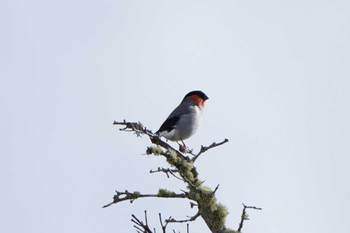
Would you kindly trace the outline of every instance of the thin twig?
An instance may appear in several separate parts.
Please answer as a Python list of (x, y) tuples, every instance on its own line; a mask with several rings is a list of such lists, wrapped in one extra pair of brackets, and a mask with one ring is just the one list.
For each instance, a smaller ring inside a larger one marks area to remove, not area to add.
[(220, 146), (228, 142), (229, 141), (228, 139), (224, 139), (223, 141), (218, 143), (214, 142), (211, 145), (207, 146), (201, 146), (201, 148), (198, 154), (191, 154), (195, 156), (192, 159), (193, 162), (195, 162), (201, 154), (202, 154), (208, 150), (214, 148), (218, 146)]
[(147, 222), (147, 213), (145, 210), (145, 220), (146, 224), (145, 224), (140, 220), (133, 214), (132, 213), (132, 217), (131, 221), (135, 224), (137, 225), (134, 225), (134, 228), (136, 228), (138, 232), (147, 233), (153, 233), (150, 229)]
[(168, 223), (182, 223), (195, 221), (200, 215), (199, 210), (194, 216), (187, 218), (189, 219), (181, 220), (177, 220), (175, 219), (170, 217), (168, 220), (165, 221)]
[(218, 184), (215, 189), (214, 188), (213, 195), (214, 195), (218, 189), (220, 184)]
[(139, 198), (153, 197), (166, 198), (187, 198), (187, 197), (186, 193), (181, 193), (179, 194), (172, 192), (168, 194), (166, 195), (168, 196), (164, 196), (157, 194), (142, 194), (138, 192), (133, 192), (131, 193), (126, 190), (125, 192), (120, 192), (116, 191), (117, 194), (113, 197), (113, 201), (110, 203), (103, 206), (102, 208), (104, 208), (108, 207), (112, 205), (120, 202), (129, 200), (131, 203), (135, 200)]
[(141, 122), (126, 122), (124, 119), (123, 122), (118, 122), (114, 121), (113, 125), (122, 125), (126, 127), (120, 129), (120, 131), (134, 132), (138, 136), (142, 136), (140, 135), (145, 134), (149, 136), (153, 136), (154, 135), (151, 130), (149, 130), (145, 127), (143, 126)]
[(169, 223), (165, 221), (165, 224), (163, 224), (163, 219), (162, 221), (161, 213), (159, 213), (159, 219), (162, 229), (163, 233), (166, 233), (166, 228), (168, 224)]
[(243, 228), (243, 224), (245, 220), (249, 220), (249, 216), (246, 213), (246, 209), (249, 209), (262, 210), (262, 208), (260, 208), (253, 206), (246, 206), (246, 205), (242, 203), (243, 207), (244, 207), (242, 211), (241, 219), (238, 230), (236, 231), (241, 232), (242, 228)]
[(150, 170), (150, 173), (155, 173), (162, 172), (166, 174), (168, 178), (170, 178), (169, 174), (170, 174), (176, 178), (180, 180), (184, 181), (181, 177), (177, 176), (178, 175), (174, 174), (179, 172), (178, 169), (162, 168), (158, 167), (158, 169), (156, 170)]

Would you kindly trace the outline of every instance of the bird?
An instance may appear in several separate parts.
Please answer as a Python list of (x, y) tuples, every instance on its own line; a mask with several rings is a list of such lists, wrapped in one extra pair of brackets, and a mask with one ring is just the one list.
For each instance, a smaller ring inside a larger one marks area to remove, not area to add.
[(204, 107), (205, 101), (209, 99), (208, 96), (201, 91), (197, 90), (187, 93), (181, 102), (170, 114), (155, 134), (161, 137), (164, 137), (169, 140), (177, 142), (181, 149), (181, 144), (178, 142), (181, 141), (184, 148), (187, 148), (183, 140), (187, 139), (195, 134), (199, 126), (203, 111)]

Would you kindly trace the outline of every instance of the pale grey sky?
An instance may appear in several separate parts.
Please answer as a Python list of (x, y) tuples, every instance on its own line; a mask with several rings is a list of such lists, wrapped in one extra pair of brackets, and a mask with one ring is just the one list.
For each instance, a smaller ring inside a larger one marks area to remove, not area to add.
[[(159, 187), (179, 190), (184, 188), (182, 183), (160, 175), (148, 174), (149, 170), (165, 165), (164, 159), (142, 155), (149, 143), (146, 138), (142, 139), (118, 131), (111, 123), (115, 120), (140, 121), (155, 131), (188, 91), (200, 89), (209, 96), (203, 122), (197, 134), (187, 141), (187, 145), (196, 149), (201, 145), (229, 138), (230, 143), (208, 152), (198, 161), (197, 167), (201, 177), (212, 188), (221, 184), (216, 196), (229, 210), (227, 226), (237, 229), (243, 203), (260, 207), (264, 211), (249, 211), (251, 220), (245, 223), (244, 232), (280, 233), (309, 232), (348, 232), (350, 225), (348, 220), (350, 205), (349, 135), (350, 103), (350, 1), (160, 1), (41, 1), (5, 0), (0, 3), (0, 101), (2, 129), (0, 135), (0, 179), (2, 187), (0, 194), (0, 232), (54, 233), (63, 232), (105, 233), (114, 232), (135, 232), (130, 221), (130, 214), (143, 215), (143, 210), (148, 209), (152, 225), (159, 227), (157, 216), (160, 211), (167, 217), (183, 218), (194, 213), (185, 201), (145, 199), (101, 209), (101, 206), (111, 201), (115, 189), (155, 193)], [(209, 232), (201, 219), (191, 225), (191, 233)], [(185, 233), (185, 226), (173, 226)]]

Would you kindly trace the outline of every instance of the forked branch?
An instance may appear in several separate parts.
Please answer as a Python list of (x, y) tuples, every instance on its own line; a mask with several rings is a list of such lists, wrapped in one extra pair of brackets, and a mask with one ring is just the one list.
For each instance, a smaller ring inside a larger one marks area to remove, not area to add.
[(246, 209), (249, 209), (262, 210), (262, 208), (254, 207), (256, 206), (246, 206), (246, 205), (242, 203), (243, 207), (243, 208), (241, 216), (241, 220), (239, 224), (238, 230), (236, 231), (241, 232), (242, 228), (243, 228), (243, 224), (245, 220), (249, 220), (249, 215), (246, 213)]
[(208, 150), (214, 148), (218, 146), (220, 146), (228, 142), (229, 141), (228, 139), (224, 139), (223, 141), (218, 143), (214, 142), (211, 145), (207, 146), (201, 146), (201, 148), (199, 152), (197, 153), (199, 154), (192, 154), (194, 157), (192, 159), (193, 162), (195, 162), (201, 154), (202, 154)]
[(134, 227), (138, 233), (153, 233), (149, 227), (147, 217), (147, 211), (145, 211), (145, 223), (144, 223), (140, 220), (133, 214), (132, 213), (132, 217), (131, 221), (135, 224)]

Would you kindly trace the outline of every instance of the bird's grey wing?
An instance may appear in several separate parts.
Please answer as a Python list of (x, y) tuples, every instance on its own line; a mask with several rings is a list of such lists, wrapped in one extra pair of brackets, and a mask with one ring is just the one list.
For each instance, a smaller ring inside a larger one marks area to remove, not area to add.
[(173, 128), (174, 130), (174, 128), (180, 117), (178, 116), (172, 116), (174, 117), (169, 116), (164, 122), (156, 133), (157, 134), (161, 132), (168, 131), (166, 132), (170, 132)]
[(190, 106), (194, 105), (189, 101), (184, 100), (183, 102), (174, 109), (168, 117), (169, 118), (170, 118), (182, 115), (189, 114), (190, 114), (191, 109)]
[(157, 133), (165, 131), (170, 132), (175, 126), (179, 120), (181, 115), (189, 114), (189, 110), (190, 102), (182, 102), (179, 106), (174, 109), (165, 121), (161, 126), (159, 130), (155, 133)]

